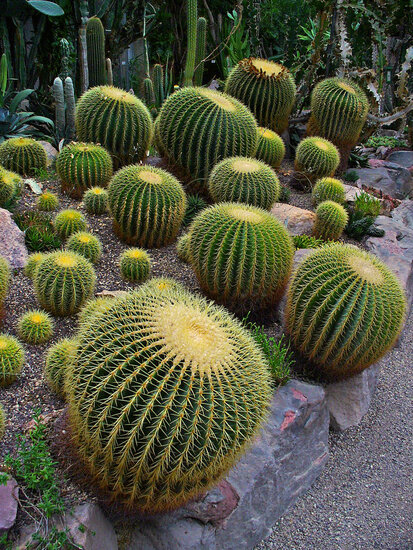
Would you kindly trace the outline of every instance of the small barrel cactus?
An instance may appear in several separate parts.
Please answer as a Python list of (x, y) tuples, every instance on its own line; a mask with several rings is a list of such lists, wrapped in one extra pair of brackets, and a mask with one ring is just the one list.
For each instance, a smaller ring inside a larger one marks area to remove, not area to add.
[(47, 164), (47, 157), (46, 152), (42, 144), (31, 138), (22, 137), (8, 139), (0, 145), (0, 164), (7, 169), (22, 175), (34, 175), (37, 170), (46, 170)]
[(238, 202), (248, 204), (269, 210), (274, 203), (278, 201), (280, 189), (280, 184), (277, 175), (270, 166), (259, 160), (246, 157), (231, 157), (223, 160), (216, 165), (212, 171), (208, 183), (208, 190), (214, 202)]
[(192, 223), (190, 231), (190, 251), (191, 263), (202, 289), (215, 300), (238, 310), (263, 307), (271, 305), (281, 297), (291, 271), (294, 251), (292, 240), (283, 224), (269, 213), (261, 209), (237, 203), (221, 203), (203, 210)]
[(59, 236), (63, 239), (67, 238), (71, 235), (80, 231), (84, 231), (87, 229), (87, 225), (86, 220), (83, 215), (79, 211), (72, 209), (66, 209), (58, 213), (54, 221), (55, 230)]
[(80, 311), (78, 315), (78, 326), (81, 331), (85, 326), (94, 322), (95, 316), (106, 310), (111, 307), (115, 300), (113, 297), (101, 296), (103, 297), (94, 298), (87, 301)]
[(83, 199), (84, 206), (86, 210), (89, 214), (101, 215), (107, 213), (108, 209), (108, 194), (106, 190), (100, 187), (93, 187), (85, 192)]
[(102, 254), (102, 246), (101, 242), (98, 237), (90, 233), (81, 231), (73, 234), (71, 236), (68, 240), (66, 246), (67, 249), (78, 253), (83, 256), (91, 262), (94, 263), (98, 262)]
[(48, 212), (56, 210), (58, 208), (59, 202), (58, 196), (52, 192), (46, 191), (41, 194), (38, 198), (36, 202), (37, 210), (44, 211)]
[(116, 500), (150, 513), (177, 508), (215, 484), (235, 463), (257, 433), (265, 417), (272, 392), (269, 369), (265, 357), (247, 330), (223, 308), (179, 288), (158, 292), (149, 283), (120, 299), (107, 311), (99, 315), (97, 321), (79, 334), (75, 360), (70, 367), (66, 382), (70, 424), (78, 453), (96, 483)]
[(1, 311), (3, 303), (8, 293), (10, 282), (11, 275), (10, 268), (8, 261), (4, 257), (0, 255), (0, 311)]
[(2, 439), (5, 433), (6, 421), (7, 420), (3, 405), (0, 402), (0, 440)]
[(29, 254), (26, 266), (24, 268), (24, 274), (33, 280), (35, 272), (40, 261), (44, 258), (44, 254), (39, 252), (37, 253)]
[(162, 293), (166, 293), (170, 291), (184, 291), (184, 286), (173, 278), (165, 277), (158, 277), (150, 279), (139, 288), (143, 292), (149, 291), (154, 292), (158, 294)]
[(312, 191), (312, 196), (313, 202), (315, 206), (319, 205), (322, 202), (329, 200), (341, 204), (345, 203), (345, 189), (343, 183), (339, 179), (328, 177), (317, 180), (315, 185)]
[(187, 195), (187, 201), (185, 213), (184, 218), (182, 224), (185, 228), (189, 225), (198, 213), (205, 209), (208, 205), (204, 199), (198, 194), (193, 195), (189, 194), (191, 195)]
[(336, 243), (319, 249), (306, 258), (299, 266), (293, 277), (289, 288), (286, 311), (286, 328), (294, 345), (316, 368), (318, 373), (328, 380), (350, 377), (360, 372), (379, 359), (391, 348), (401, 331), (406, 313), (406, 300), (400, 284), (388, 267), (375, 256), (350, 245)]
[(15, 337), (4, 333), (0, 333), (0, 387), (7, 387), (16, 380), (24, 364), (25, 355), (23, 347)]
[(179, 259), (185, 263), (190, 263), (190, 251), (189, 247), (190, 241), (190, 234), (186, 233), (179, 238), (177, 242), (176, 247), (177, 254)]
[(313, 231), (315, 237), (324, 239), (325, 240), (337, 240), (342, 234), (348, 222), (348, 215), (343, 206), (333, 201), (325, 201), (320, 203), (316, 210), (316, 218)]
[(22, 183), (22, 179), (19, 175), (15, 173), (0, 167), (0, 208), (4, 208), (13, 201), (14, 198), (17, 194)]
[(57, 251), (44, 255), (35, 272), (34, 286), (37, 298), (43, 308), (57, 315), (70, 315), (78, 312), (86, 301), (90, 298), (94, 291), (96, 278), (94, 269), (91, 263), (82, 256), (74, 252), (68, 251)]
[(325, 139), (317, 137), (308, 137), (301, 141), (296, 149), (295, 164), (295, 169), (299, 176), (313, 182), (318, 179), (324, 177), (329, 177), (333, 176), (340, 162), (340, 155), (338, 150), (332, 143)]
[(288, 126), (288, 119), (295, 101), (296, 88), (293, 76), (285, 66), (262, 58), (247, 58), (240, 61), (231, 71), (226, 81), (225, 92), (236, 98), (249, 107), (260, 125), (271, 129), (278, 133), (282, 133)]
[(20, 338), (25, 342), (31, 344), (41, 344), (49, 340), (53, 333), (54, 324), (50, 315), (40, 310), (32, 310), (22, 315), (18, 322), (17, 331)]
[(258, 127), (258, 143), (257, 150), (255, 155), (257, 159), (260, 159), (275, 169), (279, 168), (284, 158), (286, 150), (284, 142), (280, 136), (275, 132), (267, 128), (262, 127)]
[(165, 246), (174, 240), (180, 228), (186, 208), (186, 196), (182, 186), (174, 176), (164, 170), (144, 165), (132, 165), (119, 170), (112, 179), (108, 190), (110, 211), (114, 220), (114, 229), (117, 235), (127, 243), (149, 248)]
[(125, 280), (135, 283), (143, 282), (149, 277), (151, 269), (151, 264), (150, 257), (145, 250), (138, 248), (132, 248), (127, 250), (121, 255), (119, 263), (120, 267), (120, 273)]
[(60, 340), (48, 349), (45, 362), (44, 373), (45, 378), (49, 386), (55, 393), (61, 397), (65, 397), (65, 379), (69, 366), (75, 355), (77, 341), (74, 337), (70, 339), (66, 338)]

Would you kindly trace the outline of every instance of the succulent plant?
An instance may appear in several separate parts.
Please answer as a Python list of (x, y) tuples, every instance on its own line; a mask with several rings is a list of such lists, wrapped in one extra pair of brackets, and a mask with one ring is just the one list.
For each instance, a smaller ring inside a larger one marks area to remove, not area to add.
[(196, 42), (195, 63), (195, 69), (194, 73), (193, 82), (194, 86), (202, 86), (203, 82), (204, 62), (206, 55), (206, 48), (207, 26), (207, 20), (203, 17), (198, 17), (197, 22), (197, 38)]
[(79, 334), (75, 360), (72, 364), (66, 382), (69, 407), (69, 419), (78, 453), (96, 483), (116, 500), (152, 513), (176, 508), (215, 484), (236, 461), (255, 435), (265, 417), (271, 395), (270, 375), (266, 359), (251, 336), (236, 319), (223, 309), (178, 287), (159, 292), (149, 282), (136, 291), (116, 300), (114, 306), (99, 316), (98, 321)]
[(132, 165), (119, 170), (112, 179), (108, 190), (110, 211), (114, 220), (114, 229), (117, 235), (127, 243), (148, 248), (164, 246), (174, 240), (180, 228), (186, 208), (186, 195), (179, 181), (172, 175), (164, 170), (145, 165)]
[(66, 209), (58, 213), (54, 221), (55, 229), (57, 233), (62, 239), (66, 239), (71, 235), (80, 231), (84, 231), (87, 229), (87, 225), (86, 220), (83, 215), (79, 211), (72, 209)]
[(89, 87), (91, 88), (95, 86), (104, 85), (107, 83), (106, 72), (105, 44), (105, 37), (104, 28), (101, 21), (98, 17), (92, 17), (88, 19), (86, 26), (87, 54), (89, 82)]
[(280, 184), (277, 175), (270, 166), (259, 160), (246, 157), (232, 157), (220, 161), (213, 169), (209, 178), (208, 185), (209, 194), (215, 202), (238, 202), (248, 204), (269, 210), (274, 203), (278, 201), (280, 189)]
[(56, 210), (59, 204), (59, 200), (57, 195), (49, 191), (44, 191), (38, 198), (36, 204), (38, 210), (48, 212)]
[(58, 174), (62, 181), (62, 189), (67, 192), (73, 197), (80, 198), (87, 189), (97, 186), (106, 187), (113, 174), (113, 166), (111, 157), (107, 151), (99, 145), (91, 143), (82, 143), (72, 142), (63, 148), (60, 152), (56, 160), (56, 169)]
[(271, 305), (280, 298), (285, 288), (291, 270), (294, 251), (292, 240), (283, 224), (267, 212), (258, 208), (237, 203), (221, 203), (205, 210), (197, 216), (190, 228), (190, 251), (191, 263), (202, 289), (218, 302), (223, 303), (237, 310), (254, 309)]
[(5, 433), (6, 421), (7, 420), (3, 405), (0, 402), (0, 440), (2, 439)]
[(100, 143), (112, 154), (115, 168), (125, 164), (142, 161), (151, 143), (153, 134), (153, 124), (151, 114), (145, 105), (135, 96), (121, 89), (111, 86), (97, 86), (86, 91), (77, 102), (76, 111), (76, 127), (78, 138), (82, 141)]
[(4, 333), (0, 333), (0, 387), (7, 387), (16, 380), (23, 366), (25, 356), (23, 347), (15, 337)]
[(185, 263), (190, 263), (190, 251), (189, 247), (190, 241), (190, 233), (186, 233), (180, 237), (177, 242), (176, 247), (177, 254), (179, 259)]
[(324, 239), (325, 240), (336, 240), (341, 236), (348, 221), (348, 214), (343, 206), (333, 201), (325, 201), (320, 203), (316, 210), (316, 218), (313, 231), (315, 237)]
[(301, 141), (296, 149), (295, 164), (295, 169), (301, 177), (305, 178), (312, 182), (320, 178), (333, 176), (340, 162), (340, 155), (338, 150), (331, 142), (319, 137), (308, 137)]
[(83, 201), (86, 211), (91, 214), (100, 215), (108, 212), (108, 194), (106, 190), (100, 187), (93, 187), (85, 192), (83, 197)]
[(256, 158), (263, 161), (275, 169), (279, 168), (284, 158), (286, 150), (284, 142), (280, 136), (275, 132), (267, 128), (262, 127), (258, 127), (258, 144), (256, 154), (255, 153)]
[(317, 180), (312, 192), (313, 205), (318, 206), (322, 202), (329, 200), (333, 201), (342, 205), (345, 201), (345, 189), (343, 183), (339, 179), (328, 177)]
[(18, 226), (25, 234), (25, 243), (29, 251), (34, 252), (43, 252), (61, 247), (62, 242), (56, 233), (54, 226), (50, 217), (48, 214), (35, 210), (29, 210), (13, 214), (14, 220)]
[(42, 144), (31, 138), (23, 137), (19, 137), (6, 140), (0, 145), (0, 164), (7, 169), (22, 175), (33, 175), (36, 170), (42, 169), (46, 170), (47, 164), (47, 157), (46, 152)]
[(192, 221), (198, 213), (205, 209), (208, 205), (204, 199), (199, 195), (197, 194), (191, 195), (187, 195), (187, 201), (185, 213), (184, 218), (182, 223), (183, 227), (187, 227)]
[(286, 312), (286, 326), (292, 342), (305, 358), (311, 361), (321, 375), (327, 380), (345, 378), (357, 374), (382, 357), (392, 346), (400, 333), (406, 314), (406, 302), (404, 293), (396, 277), (383, 262), (376, 257), (354, 246), (336, 243), (319, 249), (306, 258), (299, 266), (293, 277), (289, 288)]
[(24, 274), (31, 279), (35, 278), (34, 277), (35, 271), (40, 261), (44, 258), (44, 254), (40, 252), (39, 252), (28, 255), (28, 259), (26, 265), (24, 268)]
[(71, 235), (66, 244), (66, 248), (79, 254), (83, 256), (92, 263), (96, 263), (100, 258), (102, 254), (102, 246), (101, 242), (99, 238), (92, 234), (87, 232), (80, 231)]
[(37, 298), (43, 308), (57, 315), (69, 315), (77, 313), (94, 292), (96, 276), (92, 264), (82, 256), (74, 252), (68, 251), (57, 251), (45, 255), (39, 263), (34, 275), (34, 286)]
[(11, 274), (10, 267), (8, 261), (4, 257), (0, 255), (0, 310), (2, 309), (2, 305), (8, 293), (10, 284)]
[(288, 126), (288, 119), (295, 101), (296, 88), (293, 76), (285, 66), (262, 58), (247, 58), (240, 61), (231, 71), (226, 81), (225, 92), (239, 100), (250, 108), (259, 124), (281, 134)]
[(93, 298), (87, 301), (80, 311), (78, 315), (78, 323), (79, 329), (82, 329), (83, 327), (92, 323), (93, 324), (95, 316), (105, 311), (110, 307), (111, 307), (115, 300), (115, 298), (111, 297), (102, 296), (97, 298)]
[(44, 371), (45, 378), (49, 386), (55, 393), (61, 397), (65, 397), (65, 379), (69, 366), (74, 359), (77, 342), (76, 338), (65, 338), (60, 340), (56, 343), (49, 347), (46, 356)]
[(130, 248), (122, 253), (119, 263), (121, 275), (126, 280), (135, 283), (143, 282), (149, 277), (151, 269), (151, 262), (150, 257), (145, 250), (138, 248)]
[(0, 208), (5, 208), (13, 201), (14, 197), (18, 194), (22, 181), (21, 177), (15, 173), (0, 167)]
[(151, 278), (140, 287), (140, 290), (143, 292), (149, 291), (157, 294), (166, 293), (170, 291), (184, 291), (185, 289), (183, 285), (174, 279), (169, 277), (159, 277), (155, 278)]
[(41, 344), (49, 340), (53, 333), (53, 320), (49, 314), (40, 310), (31, 310), (21, 316), (18, 322), (17, 330), (18, 334), (22, 341), (31, 344)]
[(323, 239), (315, 238), (314, 236), (310, 236), (303, 234), (305, 235), (296, 235), (292, 236), (294, 245), (296, 249), (319, 248), (327, 244)]

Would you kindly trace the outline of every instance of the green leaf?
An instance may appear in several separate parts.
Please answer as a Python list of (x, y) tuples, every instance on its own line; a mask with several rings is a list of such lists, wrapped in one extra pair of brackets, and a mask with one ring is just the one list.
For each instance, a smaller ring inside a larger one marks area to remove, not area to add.
[(11, 113), (15, 113), (20, 103), (34, 91), (33, 89), (26, 89), (17, 93), (15, 97), (13, 99), (10, 105), (10, 109), (9, 109)]
[(63, 9), (58, 5), (52, 2), (45, 0), (27, 0), (27, 3), (32, 7), (41, 13), (48, 16), (59, 16), (64, 15)]

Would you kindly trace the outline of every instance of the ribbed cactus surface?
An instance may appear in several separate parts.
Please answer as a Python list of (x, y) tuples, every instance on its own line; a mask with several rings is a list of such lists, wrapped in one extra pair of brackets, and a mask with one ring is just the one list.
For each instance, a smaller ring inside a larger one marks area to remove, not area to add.
[(31, 138), (21, 137), (8, 139), (0, 145), (0, 164), (7, 169), (22, 175), (34, 175), (37, 170), (46, 170), (47, 164), (47, 159), (46, 152), (42, 144)]
[(316, 210), (316, 218), (313, 231), (315, 237), (327, 240), (336, 240), (341, 236), (348, 221), (348, 215), (343, 206), (333, 201), (325, 201), (320, 203)]
[(91, 88), (97, 86), (107, 84), (106, 72), (105, 39), (104, 28), (101, 21), (98, 17), (92, 17), (87, 21), (86, 28), (87, 52), (88, 63), (89, 85)]
[(76, 349), (77, 342), (75, 338), (64, 338), (57, 342), (48, 349), (45, 362), (44, 373), (46, 380), (49, 386), (55, 393), (61, 397), (65, 397), (65, 378), (70, 364), (74, 357)]
[(91, 214), (100, 215), (106, 213), (108, 209), (108, 194), (106, 190), (100, 187), (93, 187), (85, 192), (83, 197), (83, 201), (86, 211)]
[(375, 256), (350, 245), (334, 244), (320, 249), (308, 256), (300, 265), (294, 275), (289, 288), (286, 312), (286, 327), (295, 347), (316, 366), (318, 372), (326, 379), (336, 379), (348, 377), (357, 374), (382, 357), (393, 345), (401, 331), (406, 313), (406, 303), (404, 293), (395, 275)]
[(26, 266), (24, 267), (24, 271), (25, 275), (32, 279), (34, 278), (34, 274), (41, 259), (42, 260), (45, 254), (38, 252), (29, 255)]
[(282, 138), (275, 132), (267, 128), (262, 127), (258, 127), (258, 145), (255, 157), (265, 162), (274, 168), (279, 168), (285, 155), (286, 150)]
[(10, 267), (8, 261), (4, 257), (0, 255), (0, 311), (1, 311), (3, 303), (8, 293), (10, 282), (11, 276)]
[(318, 137), (308, 137), (301, 141), (296, 149), (295, 164), (295, 169), (299, 176), (307, 179), (311, 182), (323, 177), (332, 177), (339, 165), (340, 159), (340, 155), (338, 150), (332, 143), (325, 139)]
[(58, 235), (63, 239), (67, 238), (71, 235), (80, 231), (85, 231), (87, 228), (87, 223), (85, 218), (82, 213), (76, 210), (72, 209), (66, 209), (59, 212), (56, 216), (54, 222), (55, 229)]
[(345, 189), (343, 183), (339, 179), (328, 177), (317, 180), (312, 192), (313, 205), (318, 206), (322, 201), (330, 200), (342, 204), (345, 202)]
[(157, 292), (149, 284), (119, 300), (91, 326), (80, 331), (75, 359), (66, 382), (69, 406), (69, 418), (78, 453), (98, 485), (115, 499), (143, 511), (158, 512), (176, 508), (209, 488), (234, 464), (256, 433), (265, 417), (271, 393), (269, 369), (262, 352), (242, 325), (222, 308), (178, 288)]
[(151, 262), (149, 254), (145, 250), (138, 248), (132, 248), (127, 250), (121, 255), (119, 263), (120, 265), (120, 271), (123, 278), (128, 281), (135, 283), (139, 283), (145, 281), (149, 277), (151, 269)]
[(6, 208), (8, 204), (12, 201), (18, 192), (20, 187), (22, 184), (22, 180), (18, 174), (5, 169), (0, 166), (0, 208)]
[(50, 212), (56, 210), (59, 204), (59, 200), (57, 195), (49, 191), (44, 191), (38, 198), (36, 202), (37, 209), (41, 211)]
[(190, 247), (189, 249), (190, 241), (190, 233), (186, 233), (180, 237), (177, 242), (176, 247), (177, 254), (179, 259), (185, 263), (190, 263)]
[(89, 232), (81, 231), (71, 235), (66, 244), (67, 249), (75, 252), (81, 255), (87, 259), (92, 263), (98, 262), (102, 254), (102, 244), (98, 237)]
[(0, 440), (2, 439), (5, 433), (5, 430), (7, 418), (3, 405), (0, 402)]
[(23, 347), (15, 337), (4, 333), (0, 333), (0, 387), (7, 387), (16, 380), (24, 364), (25, 355)]
[(49, 340), (53, 333), (54, 324), (50, 315), (43, 311), (39, 310), (34, 310), (27, 312), (20, 317), (17, 328), (18, 334), (22, 341), (32, 344), (41, 344)]

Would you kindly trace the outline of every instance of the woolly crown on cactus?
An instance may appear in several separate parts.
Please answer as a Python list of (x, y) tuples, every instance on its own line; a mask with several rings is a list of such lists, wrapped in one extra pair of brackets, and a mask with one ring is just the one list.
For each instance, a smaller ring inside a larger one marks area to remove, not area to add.
[(286, 150), (284, 142), (280, 136), (275, 132), (267, 128), (262, 127), (258, 127), (258, 145), (255, 157), (265, 162), (274, 168), (279, 168), (285, 155)]
[(328, 177), (317, 180), (315, 185), (312, 191), (312, 195), (313, 203), (316, 206), (325, 201), (330, 200), (342, 204), (345, 202), (345, 189), (343, 183), (339, 179)]
[(46, 152), (42, 144), (31, 138), (23, 137), (19, 137), (6, 140), (0, 146), (0, 164), (7, 169), (22, 175), (33, 175), (36, 170), (46, 170), (47, 166), (47, 157)]
[(308, 137), (301, 141), (296, 149), (295, 162), (295, 169), (299, 176), (307, 179), (311, 182), (323, 177), (332, 177), (339, 165), (340, 159), (340, 155), (338, 150), (332, 143), (325, 139), (318, 137)]
[(325, 201), (320, 203), (316, 210), (316, 218), (313, 231), (315, 237), (327, 240), (337, 240), (342, 234), (348, 222), (348, 215), (343, 206), (333, 201)]
[(56, 210), (59, 204), (59, 200), (57, 195), (49, 191), (45, 191), (37, 198), (36, 205), (38, 210), (48, 212)]

